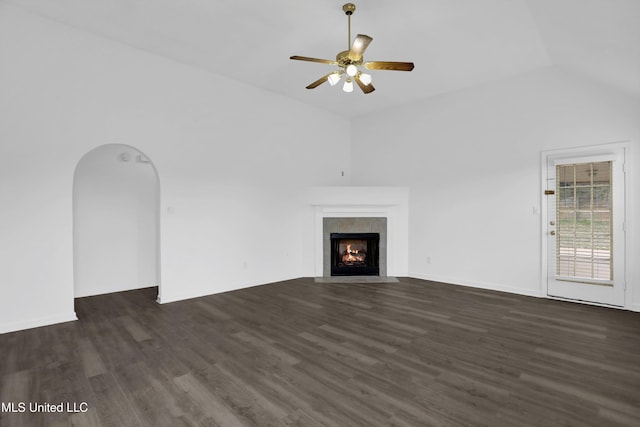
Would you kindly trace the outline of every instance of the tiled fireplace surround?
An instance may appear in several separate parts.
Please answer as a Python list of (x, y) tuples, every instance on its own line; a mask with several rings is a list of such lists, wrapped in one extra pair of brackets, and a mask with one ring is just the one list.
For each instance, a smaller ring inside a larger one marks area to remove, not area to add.
[(379, 233), (380, 237), (379, 246), (379, 260), (380, 276), (387, 276), (387, 217), (325, 217), (323, 220), (323, 277), (327, 277), (331, 276), (331, 259), (330, 237), (331, 233)]

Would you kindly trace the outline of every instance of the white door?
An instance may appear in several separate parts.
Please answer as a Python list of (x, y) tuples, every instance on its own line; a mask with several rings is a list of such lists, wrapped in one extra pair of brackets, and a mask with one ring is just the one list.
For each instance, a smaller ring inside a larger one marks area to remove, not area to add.
[(603, 154), (578, 156), (558, 155), (547, 155), (546, 162), (547, 175), (545, 193), (547, 208), (544, 230), (547, 250), (547, 294), (551, 296), (617, 306), (624, 306), (625, 288), (625, 194), (624, 149), (614, 149)]

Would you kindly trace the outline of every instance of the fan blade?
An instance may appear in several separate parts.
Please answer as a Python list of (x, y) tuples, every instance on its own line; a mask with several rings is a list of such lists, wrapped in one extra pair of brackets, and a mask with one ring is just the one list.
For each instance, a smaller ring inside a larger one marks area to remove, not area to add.
[(335, 72), (331, 72), (315, 81), (307, 86), (306, 85), (306, 89), (313, 89), (317, 87), (323, 83), (327, 81), (327, 79), (330, 75), (334, 73)]
[(358, 34), (355, 39), (351, 48), (348, 55), (348, 58), (353, 61), (360, 61), (362, 58), (364, 52), (373, 39), (366, 35)]
[(354, 75), (354, 79), (362, 91), (366, 94), (373, 92), (375, 89), (372, 84), (366, 85), (361, 81), (360, 77), (356, 75), (355, 77)]
[(410, 71), (414, 69), (414, 64), (411, 62), (402, 62), (380, 61), (373, 61), (371, 62), (367, 62), (362, 65), (366, 68), (373, 70), (391, 70), (406, 71)]
[(310, 57), (298, 56), (295, 55), (290, 57), (291, 60), (297, 60), (322, 63), (333, 65), (337, 65), (336, 61), (314, 58)]

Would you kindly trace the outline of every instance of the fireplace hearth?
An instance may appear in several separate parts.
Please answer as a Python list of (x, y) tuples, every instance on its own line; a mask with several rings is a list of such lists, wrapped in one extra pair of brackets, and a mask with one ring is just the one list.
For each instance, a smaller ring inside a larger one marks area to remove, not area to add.
[(379, 250), (380, 242), (380, 233), (330, 233), (331, 251), (331, 276), (380, 276)]

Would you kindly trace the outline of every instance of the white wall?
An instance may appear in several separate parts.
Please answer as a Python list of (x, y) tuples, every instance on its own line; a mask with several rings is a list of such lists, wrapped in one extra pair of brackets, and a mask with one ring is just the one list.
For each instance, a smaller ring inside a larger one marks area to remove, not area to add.
[(301, 251), (304, 242), (298, 230), (308, 208), (298, 196), (308, 186), (339, 185), (350, 173), (350, 157), (339, 158), (333, 154), (349, 143), (349, 122), (343, 118), (249, 86), (44, 20), (0, 1), (0, 175), (0, 333), (73, 319), (72, 191), (73, 171), (81, 157), (93, 148), (112, 142), (135, 146), (154, 160), (161, 184), (161, 236), (162, 302), (208, 294), (260, 283), (302, 276)]
[[(544, 150), (591, 145), (628, 140), (632, 141), (628, 163), (628, 180), (631, 189), (628, 207), (628, 284), (634, 292), (627, 305), (640, 310), (640, 264), (631, 261), (640, 257), (639, 199), (636, 195), (640, 188), (640, 100), (552, 66), (507, 80), (436, 97), (406, 106), (355, 119), (352, 124), (353, 184), (410, 186), (410, 210), (409, 275), (418, 277), (534, 295), (541, 295), (540, 153)], [(384, 164), (383, 168), (371, 169), (368, 164)]]
[(149, 158), (135, 148), (120, 144), (106, 144), (92, 150), (81, 159), (75, 170), (73, 188), (73, 242), (74, 296), (81, 297), (159, 285), (159, 233), (160, 229), (159, 218), (160, 188), (156, 172)]

